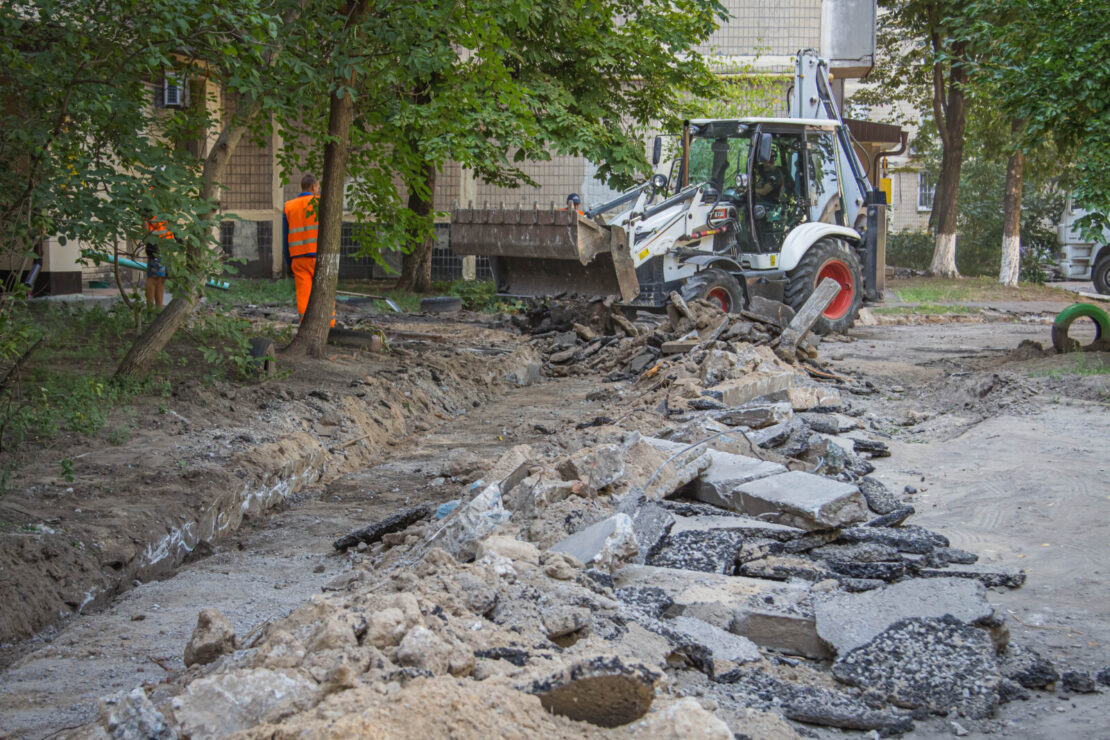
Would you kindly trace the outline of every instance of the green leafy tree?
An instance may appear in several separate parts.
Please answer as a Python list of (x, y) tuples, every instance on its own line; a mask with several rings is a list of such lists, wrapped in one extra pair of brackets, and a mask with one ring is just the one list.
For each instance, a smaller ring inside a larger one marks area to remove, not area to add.
[(976, 21), (965, 35), (991, 47), (991, 55), (980, 62), (976, 71), (997, 90), (997, 103), (1025, 124), (1022, 139), (1028, 146), (1050, 140), (1060, 148), (1063, 157), (1076, 161), (1074, 189), (1077, 198), (1091, 214), (1082, 224), (1091, 236), (1110, 223), (1110, 93), (1110, 67), (1105, 63), (1110, 53), (1110, 4), (1100, 0), (995, 0), (969, 3), (967, 11)]
[[(306, 39), (300, 57), (306, 60), (297, 93), (317, 106), (281, 122), (291, 140), (339, 145), (348, 155), (347, 169), (331, 188), (344, 181), (347, 209), (375, 228), (362, 230), (363, 250), (372, 253), (401, 244), (414, 254), (406, 268), (415, 288), (426, 288), (429, 279), (435, 176), (447, 161), (458, 162), (484, 181), (502, 185), (530, 183), (520, 164), (527, 160), (546, 160), (553, 154), (583, 155), (600, 164), (601, 176), (620, 187), (648, 168), (642, 142), (649, 124), (677, 116), (682, 93), (711, 91), (717, 83), (701, 56), (690, 50), (709, 35), (724, 12), (718, 3), (706, 0), (651, 1), (607, 0), (550, 3), (533, 0), (484, 0), (472, 3), (378, 2), (359, 15), (360, 2), (347, 5), (344, 13), (331, 15), (346, 24)], [(312, 300), (290, 351), (322, 357), (332, 308), (326, 290), (317, 292), (315, 281)], [(324, 163), (316, 278), (334, 281), (320, 259), (337, 261), (339, 232), (327, 230), (329, 167)], [(319, 126), (325, 106), (331, 110), (351, 92), (351, 110), (346, 134)], [(286, 170), (319, 160), (315, 152), (285, 151)]]
[[(0, 111), (0, 245), (17, 264), (27, 265), (44, 238), (78, 240), (93, 253), (113, 252), (121, 242), (144, 235), (143, 220), (148, 217), (167, 221), (176, 238), (162, 246), (173, 280), (175, 299), (134, 343), (116, 373), (121, 376), (143, 375), (178, 328), (188, 319), (206, 277), (220, 269), (211, 220), (216, 212), (219, 181), (234, 148), (265, 104), (280, 23), (300, 6), (291, 0), (208, 0), (184, 5), (164, 0), (137, 3), (126, 0), (33, 0), (0, 7)], [(198, 91), (190, 106), (179, 109), (157, 108), (155, 92), (168, 74)], [(211, 80), (244, 99), (237, 114), (221, 121), (197, 80)], [(221, 132), (202, 160), (195, 156), (208, 130)]]
[[(453, 62), (448, 53), (440, 56), (448, 67), (413, 68), (413, 99), (423, 104), (421, 113), (404, 124), (411, 148), (425, 161), (419, 182), (407, 180), (411, 209), (426, 220), (432, 215), (431, 200), (437, 171), (451, 158), (485, 181), (509, 185), (532, 182), (515, 165), (527, 159), (544, 161), (554, 154), (583, 156), (599, 165), (598, 177), (621, 188), (648, 170), (642, 142), (653, 122), (677, 120), (688, 96), (706, 96), (718, 89), (705, 60), (695, 50), (728, 15), (716, 0), (598, 0), (550, 2), (497, 0), (477, 14), (481, 26), (468, 29), (460, 39), (444, 34), (442, 41), (470, 51)], [(426, 229), (411, 236), (398, 286), (419, 291), (430, 290), (432, 238)], [(480, 84), (465, 101), (473, 114), (463, 117), (453, 99), (461, 74), (477, 73)]]
[(930, 111), (940, 143), (941, 163), (931, 219), (935, 227), (936, 241), (929, 273), (942, 276), (957, 276), (956, 247), (960, 178), (967, 116), (969, 69), (974, 45), (957, 31), (965, 24), (964, 3), (956, 0), (879, 0), (879, 6), (886, 11), (880, 15), (878, 32), (879, 60), (867, 90), (858, 95), (859, 100), (878, 105), (895, 101), (905, 102), (913, 113), (913, 124), (919, 123), (925, 111)]

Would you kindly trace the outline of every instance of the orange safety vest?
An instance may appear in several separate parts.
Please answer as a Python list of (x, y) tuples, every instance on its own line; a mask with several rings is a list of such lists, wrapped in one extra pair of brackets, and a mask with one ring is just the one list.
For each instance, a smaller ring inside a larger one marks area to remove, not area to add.
[(290, 259), (301, 257), (315, 257), (317, 249), (317, 238), (318, 230), (316, 206), (314, 202), (318, 198), (311, 194), (306, 194), (284, 203), (284, 212), (288, 226), (288, 255)]
[(165, 220), (156, 222), (148, 218), (145, 222), (147, 230), (155, 236), (168, 239), (174, 239), (174, 235), (167, 229)]

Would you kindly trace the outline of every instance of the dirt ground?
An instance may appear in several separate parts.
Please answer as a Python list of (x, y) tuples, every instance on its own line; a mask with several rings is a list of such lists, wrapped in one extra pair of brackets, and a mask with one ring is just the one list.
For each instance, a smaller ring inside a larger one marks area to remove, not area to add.
[[(458, 496), (458, 471), (523, 442), (542, 450), (551, 434), (603, 414), (619, 416), (619, 393), (595, 376), (549, 379), (525, 386), (536, 359), (525, 341), (504, 323), (471, 315), (448, 319), (437, 317), (376, 318), (394, 338), (392, 355), (337, 349), (331, 363), (294, 366), (292, 375), (259, 385), (179, 388), (167, 414), (148, 410), (155, 423), (125, 446), (93, 446), (78, 438), (25, 466), (13, 492), (0, 500), (0, 594), (4, 599), (0, 685), (0, 736), (45, 738), (93, 719), (98, 697), (162, 678), (182, 667), (182, 652), (201, 608), (218, 607), (242, 636), (293, 608), (352, 570), (359, 554), (337, 555), (331, 545), (334, 538), (417, 502), (439, 503)], [(1105, 525), (1110, 507), (1110, 414), (1109, 355), (1050, 355), (1023, 341), (1048, 345), (1052, 305), (1003, 306), (991, 322), (896, 324), (855, 328), (847, 341), (824, 341), (818, 350), (834, 372), (872, 382), (874, 394), (846, 396), (874, 431), (887, 436), (893, 456), (875, 461), (876, 476), (895, 491), (911, 486), (916, 523), (943, 533), (988, 564), (1025, 570), (1029, 578), (1023, 589), (990, 592), (1016, 638), (1046, 654), (1061, 670), (1099, 671), (1110, 666), (1110, 542)], [(995, 719), (965, 725), (973, 736), (1109, 738), (1110, 688), (1098, 695), (1042, 694), (1004, 705)], [(955, 729), (940, 718), (919, 723), (911, 738), (948, 737)], [(77, 460), (74, 482), (60, 479), (55, 459), (67, 455)]]

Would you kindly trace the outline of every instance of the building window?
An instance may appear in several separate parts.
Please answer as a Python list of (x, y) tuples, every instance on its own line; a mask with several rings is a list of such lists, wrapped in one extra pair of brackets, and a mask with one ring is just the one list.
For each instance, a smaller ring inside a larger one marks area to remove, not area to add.
[(922, 172), (918, 174), (918, 186), (917, 211), (932, 211), (935, 194), (935, 184), (931, 183), (926, 173)]

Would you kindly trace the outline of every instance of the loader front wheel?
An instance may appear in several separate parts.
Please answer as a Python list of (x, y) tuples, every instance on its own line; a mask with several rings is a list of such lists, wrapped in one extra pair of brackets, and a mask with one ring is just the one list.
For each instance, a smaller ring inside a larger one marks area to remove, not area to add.
[(788, 283), (785, 290), (785, 303), (797, 311), (813, 293), (819, 283), (827, 277), (833, 279), (841, 286), (841, 290), (818, 319), (812, 329), (816, 334), (843, 333), (854, 324), (862, 299), (863, 284), (861, 267), (855, 254), (841, 241), (830, 239), (822, 239), (812, 245), (793, 270), (788, 273)]
[(737, 280), (727, 273), (721, 270), (711, 268), (700, 272), (686, 280), (682, 288), (682, 295), (684, 300), (689, 301), (700, 299), (706, 300), (720, 307), (725, 313), (737, 313), (744, 307), (743, 294)]

